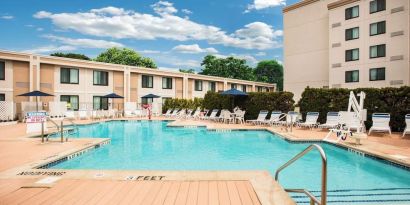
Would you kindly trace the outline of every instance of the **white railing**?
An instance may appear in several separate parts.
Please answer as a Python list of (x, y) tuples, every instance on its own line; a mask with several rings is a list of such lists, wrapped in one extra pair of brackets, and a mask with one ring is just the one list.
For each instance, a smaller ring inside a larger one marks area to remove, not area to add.
[(16, 107), (14, 102), (10, 101), (0, 101), (0, 121), (10, 121), (15, 119), (16, 115)]

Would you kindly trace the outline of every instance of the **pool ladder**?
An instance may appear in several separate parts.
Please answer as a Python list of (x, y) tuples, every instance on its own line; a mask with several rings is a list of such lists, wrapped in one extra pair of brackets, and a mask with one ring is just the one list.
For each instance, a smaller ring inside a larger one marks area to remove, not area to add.
[(321, 191), (321, 196), (319, 201), (312, 193), (305, 189), (285, 189), (286, 192), (301, 193), (303, 193), (307, 195), (310, 199), (310, 205), (326, 205), (327, 195), (327, 159), (325, 153), (323, 149), (320, 145), (316, 144), (312, 144), (305, 149), (283, 165), (276, 171), (275, 176), (275, 181), (279, 182), (278, 177), (279, 179), (279, 173), (293, 163), (308, 153), (312, 150), (316, 148), (319, 152), (322, 160), (322, 164)]

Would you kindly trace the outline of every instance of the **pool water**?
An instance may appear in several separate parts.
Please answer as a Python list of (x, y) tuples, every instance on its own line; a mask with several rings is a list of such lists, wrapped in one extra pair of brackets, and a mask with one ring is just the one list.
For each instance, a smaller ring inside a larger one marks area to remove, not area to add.
[[(89, 125), (79, 126), (79, 131), (73, 137), (90, 137), (111, 138), (111, 143), (69, 160), (56, 164), (51, 168), (73, 169), (141, 170), (268, 170), (273, 176), (276, 169), (307, 147), (311, 143), (290, 143), (267, 131), (239, 131), (223, 132), (209, 131), (204, 128), (189, 128), (167, 127), (167, 121), (113, 121)], [(359, 155), (337, 147), (323, 143), (322, 145), (328, 157), (328, 202), (335, 204), (395, 204), (410, 204), (410, 171)], [(283, 171), (280, 176), (280, 183), (286, 188), (305, 188), (315, 191), (320, 190), (321, 170), (321, 160), (318, 152), (313, 151)], [(303, 195), (293, 194), (294, 199), (301, 204), (307, 203), (308, 199)], [(320, 196), (320, 191), (315, 193)]]

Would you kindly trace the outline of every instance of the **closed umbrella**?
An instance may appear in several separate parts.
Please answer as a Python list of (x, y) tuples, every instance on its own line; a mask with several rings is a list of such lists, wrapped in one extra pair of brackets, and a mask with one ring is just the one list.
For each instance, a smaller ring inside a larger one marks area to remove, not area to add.
[(51, 94), (46, 93), (36, 90), (34, 91), (18, 95), (19, 96), (34, 97), (36, 97), (36, 111), (38, 111), (38, 97), (43, 97), (54, 96)]

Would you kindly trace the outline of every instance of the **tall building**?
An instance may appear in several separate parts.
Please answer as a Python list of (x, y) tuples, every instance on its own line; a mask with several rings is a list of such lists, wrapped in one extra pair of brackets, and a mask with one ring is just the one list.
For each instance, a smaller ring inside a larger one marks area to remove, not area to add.
[(410, 84), (410, 67), (409, 52), (410, 46), (409, 25), (410, 21), (409, 6), (409, 0), (304, 0), (283, 9), (284, 19), (284, 90), (293, 92), (297, 101), (306, 87), (325, 88), (398, 87)]
[(100, 97), (114, 92), (125, 97), (122, 99), (115, 99), (116, 103), (130, 102), (143, 103), (148, 100), (154, 99), (141, 98), (148, 94), (154, 94), (161, 97), (156, 99), (157, 103), (169, 98), (177, 98), (192, 99), (196, 97), (202, 98), (209, 91), (223, 91), (233, 87), (246, 92), (272, 92), (276, 90), (276, 84), (272, 84), (219, 77), (184, 73), (174, 71), (154, 69), (73, 59), (8, 51), (0, 51), (0, 101), (12, 101), (18, 104), (23, 101), (29, 101), (29, 97), (20, 97), (16, 95), (35, 90), (39, 90), (55, 95), (51, 97), (42, 97), (41, 101), (45, 103), (52, 101), (68, 101), (74, 110), (80, 109), (82, 105), (87, 105), (87, 109), (107, 109), (107, 99)]

